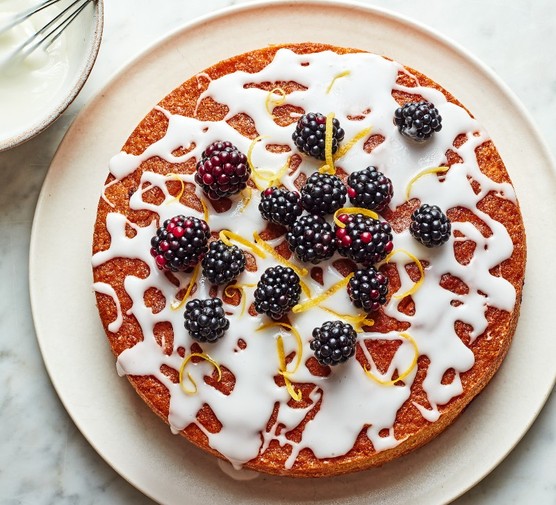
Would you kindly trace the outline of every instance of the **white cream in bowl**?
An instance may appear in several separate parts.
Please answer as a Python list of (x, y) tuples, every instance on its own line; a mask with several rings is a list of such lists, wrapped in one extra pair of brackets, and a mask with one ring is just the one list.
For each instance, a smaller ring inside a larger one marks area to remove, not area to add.
[[(90, 3), (70, 26), (47, 49), (39, 48), (23, 60), (18, 59), (5, 63), (6, 58), (24, 41), (70, 4), (72, 0), (64, 0), (47, 8), (0, 35), (0, 151), (13, 147), (39, 133), (55, 120), (73, 100), (83, 85), (91, 69), (98, 50), (102, 28), (102, 5), (101, 1)], [(0, 5), (0, 26), (2, 26), (16, 14), (36, 5), (38, 0), (1, 0)]]

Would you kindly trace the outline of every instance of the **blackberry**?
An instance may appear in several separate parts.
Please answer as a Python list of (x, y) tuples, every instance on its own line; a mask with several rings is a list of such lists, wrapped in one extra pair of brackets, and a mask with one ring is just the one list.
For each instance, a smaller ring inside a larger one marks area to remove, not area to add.
[[(313, 157), (321, 160), (325, 160), (325, 146), (326, 118), (323, 114), (310, 112), (304, 115), (299, 119), (295, 130), (291, 137), (299, 150)], [(338, 120), (334, 118), (332, 122), (333, 126), (332, 145), (332, 154), (338, 150), (339, 144), (344, 138), (345, 134), (344, 130), (341, 128)]]
[(200, 342), (207, 342), (212, 343), (222, 337), (230, 325), (230, 321), (226, 318), (222, 300), (219, 298), (210, 298), (206, 299), (194, 299), (187, 302), (184, 317), (185, 318), (184, 325), (192, 338)]
[(233, 280), (245, 269), (246, 261), (244, 252), (238, 247), (234, 245), (229, 246), (220, 240), (217, 240), (210, 243), (208, 251), (202, 260), (203, 274), (211, 283), (220, 285), (225, 284)]
[(441, 130), (442, 126), (442, 118), (439, 113), (432, 103), (424, 101), (408, 103), (397, 109), (394, 114), (394, 122), (401, 134), (418, 142), (422, 142), (430, 138), (433, 133)]
[(346, 200), (347, 191), (345, 185), (337, 176), (315, 172), (307, 180), (305, 184), (301, 189), (301, 205), (310, 213), (322, 215), (327, 214), (331, 214), (343, 206)]
[(332, 227), (321, 216), (315, 215), (306, 215), (299, 218), (294, 224), (286, 235), (286, 239), (290, 249), (297, 257), (301, 261), (316, 264), (331, 257), (334, 253), (336, 249), (336, 239)]
[(357, 270), (349, 281), (347, 289), (349, 297), (355, 306), (362, 309), (367, 312), (379, 310), (378, 308), (386, 303), (386, 296), (388, 292), (388, 278), (371, 266), (366, 269)]
[(434, 205), (423, 204), (420, 208), (414, 211), (411, 217), (411, 223), (409, 229), (412, 236), (421, 243), (427, 247), (434, 247), (439, 246), (447, 242), (451, 234), (451, 222), (438, 206)]
[(159, 269), (173, 271), (191, 271), (196, 264), (200, 261), (208, 249), (207, 243), (211, 233), (206, 221), (190, 216), (179, 215), (165, 221), (158, 229), (155, 236), (151, 240), (151, 253)]
[(270, 187), (262, 192), (261, 199), (258, 208), (263, 218), (268, 221), (285, 226), (291, 226), (303, 211), (300, 201), (299, 193), (275, 187)]
[(327, 321), (320, 327), (314, 329), (312, 333), (313, 339), (310, 345), (318, 362), (322, 365), (333, 366), (346, 361), (355, 354), (357, 334), (350, 324), (338, 320), (334, 321)]
[(386, 222), (367, 217), (362, 214), (341, 214), (338, 218), (345, 226), (346, 228), (336, 227), (336, 236), (338, 243), (338, 250), (340, 254), (366, 266), (371, 265), (380, 261), (393, 249), (393, 238), (390, 225)]
[(391, 180), (375, 168), (371, 166), (357, 172), (350, 174), (347, 181), (347, 193), (353, 205), (380, 212), (388, 205), (393, 195), (393, 186)]
[(254, 293), (255, 303), (255, 310), (259, 313), (263, 313), (276, 320), (281, 319), (292, 307), (298, 303), (301, 290), (299, 277), (290, 267), (277, 266), (268, 268), (262, 275), (258, 283)]
[(231, 196), (238, 193), (245, 188), (251, 173), (245, 154), (241, 153), (231, 142), (225, 141), (218, 141), (209, 145), (202, 154), (201, 160), (197, 163), (195, 179), (196, 183), (200, 186), (210, 199), (215, 200)]

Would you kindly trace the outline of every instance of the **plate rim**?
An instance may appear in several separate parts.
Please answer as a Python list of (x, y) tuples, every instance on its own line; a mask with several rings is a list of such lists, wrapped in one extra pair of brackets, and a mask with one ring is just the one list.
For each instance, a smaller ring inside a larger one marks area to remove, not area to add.
[[(33, 287), (33, 281), (39, 268), (37, 254), (39, 236), (38, 225), (42, 208), (47, 205), (49, 184), (49, 177), (60, 160), (66, 140), (75, 130), (83, 118), (97, 106), (104, 93), (108, 92), (136, 65), (169, 41), (201, 25), (222, 19), (231, 14), (257, 10), (267, 6), (287, 8), (302, 5), (356, 9), (365, 11), (369, 14), (386, 18), (420, 32), (456, 52), (476, 67), (500, 89), (522, 117), (542, 151), (540, 155), (548, 161), (549, 168), (556, 175), (556, 165), (552, 154), (530, 114), (514, 92), (493, 70), (462, 46), (444, 35), (409, 17), (385, 8), (355, 2), (335, 0), (290, 0), (286, 2), (278, 0), (260, 0), (253, 2), (227, 7), (193, 19), (154, 41), (145, 49), (141, 51), (107, 79), (105, 83), (88, 102), (79, 113), (64, 136), (54, 156), (38, 198), (32, 226), (29, 261), (29, 280), (31, 307), (37, 339), (48, 375), (64, 407), (81, 433), (98, 454), (121, 476), (146, 495), (155, 500), (157, 499), (119, 468), (115, 467), (106, 457), (94, 441), (90, 439), (81, 423), (75, 417), (48, 363), (44, 351), (45, 342), (37, 323), (38, 319), (39, 295)], [(543, 398), (519, 436), (498, 459), (497, 463), (484, 474), (449, 497), (450, 501), (459, 497), (485, 477), (500, 464), (526, 434), (545, 404), (556, 381), (556, 366), (552, 384), (546, 391)]]

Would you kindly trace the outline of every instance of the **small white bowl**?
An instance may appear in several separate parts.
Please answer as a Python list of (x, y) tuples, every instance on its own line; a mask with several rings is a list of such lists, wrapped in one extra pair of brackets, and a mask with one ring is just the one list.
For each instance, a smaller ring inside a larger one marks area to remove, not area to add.
[[(86, 81), (91, 71), (97, 56), (103, 31), (103, 0), (95, 0), (87, 6), (63, 33), (68, 63), (66, 75), (60, 87), (48, 97), (48, 105), (35, 114), (31, 111), (18, 109), (21, 113), (21, 117), (15, 118), (5, 114), (0, 119), (0, 152), (15, 147), (42, 132), (58, 118), (74, 100)], [(22, 108), (29, 107), (30, 102), (24, 94), (16, 97)], [(19, 119), (17, 126), (13, 127), (15, 119)]]

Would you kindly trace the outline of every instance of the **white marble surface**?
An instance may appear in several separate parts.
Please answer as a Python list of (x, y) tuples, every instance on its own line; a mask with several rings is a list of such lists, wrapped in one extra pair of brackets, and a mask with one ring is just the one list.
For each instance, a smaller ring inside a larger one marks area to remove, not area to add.
[[(28, 294), (28, 248), (34, 207), (51, 159), (66, 130), (83, 105), (102, 88), (111, 75), (148, 45), (195, 17), (239, 2), (231, 0), (158, 0), (105, 0), (105, 34), (98, 60), (89, 80), (76, 101), (56, 124), (38, 137), (17, 148), (0, 154), (0, 279), (0, 505), (38, 504), (148, 504), (153, 502), (136, 490), (108, 466), (82, 436), (66, 413), (49, 380), (34, 333)], [(513, 0), (449, 0), (367, 0), (368, 4), (384, 7), (413, 18), (445, 34), (469, 50), (497, 72), (524, 103), (545, 135), (552, 153), (556, 154), (554, 114), (556, 107), (556, 66), (552, 60), (556, 42), (556, 3), (551, 0)], [(457, 505), (482, 504), (505, 505), (531, 503), (541, 505), (556, 504), (556, 398), (553, 394), (529, 432), (505, 460), (484, 480), (456, 501)], [(532, 167), (532, 175), (546, 167)]]

